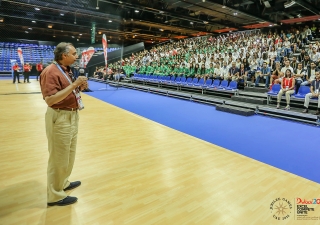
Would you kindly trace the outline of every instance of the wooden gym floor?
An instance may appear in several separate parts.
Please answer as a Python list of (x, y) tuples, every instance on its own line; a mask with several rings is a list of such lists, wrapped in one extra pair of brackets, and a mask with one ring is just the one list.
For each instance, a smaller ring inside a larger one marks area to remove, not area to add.
[[(70, 191), (70, 195), (76, 196), (80, 199), (76, 204), (63, 207), (46, 207), (46, 185), (47, 145), (44, 123), (46, 105), (41, 96), (38, 82), (32, 79), (30, 84), (12, 84), (11, 80), (0, 80), (0, 141), (0, 225), (21, 224), (98, 225), (121, 224), (138, 225), (157, 224), (162, 225), (199, 224), (203, 225), (220, 224), (320, 224), (320, 220), (314, 221), (295, 221), (295, 207), (288, 211), (289, 217), (282, 221), (276, 220), (269, 208), (272, 201), (277, 198), (287, 198), (293, 203), (296, 197), (309, 199), (319, 197), (320, 184), (305, 179), (243, 156), (164, 126), (89, 96), (83, 94), (86, 109), (80, 112), (80, 123), (76, 161), (71, 179), (82, 181), (82, 185), (74, 190)], [(315, 207), (315, 213), (320, 216), (320, 205), (310, 205)]]

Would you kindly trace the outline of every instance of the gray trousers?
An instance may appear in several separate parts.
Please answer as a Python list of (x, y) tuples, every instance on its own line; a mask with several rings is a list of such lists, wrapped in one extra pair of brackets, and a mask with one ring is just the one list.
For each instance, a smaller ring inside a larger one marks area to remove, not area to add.
[[(312, 99), (312, 93), (308, 93), (307, 95), (306, 93), (304, 105), (307, 109), (308, 108), (310, 100), (311, 97)], [(320, 99), (318, 96), (318, 108), (320, 108)]]

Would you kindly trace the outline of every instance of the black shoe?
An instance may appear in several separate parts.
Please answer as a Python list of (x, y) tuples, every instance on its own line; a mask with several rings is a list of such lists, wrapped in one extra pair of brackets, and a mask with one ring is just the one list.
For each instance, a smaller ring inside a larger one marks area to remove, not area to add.
[(320, 111), (317, 110), (314, 114), (315, 115), (320, 115)]
[(17, 82), (20, 83), (22, 82)]
[(77, 202), (78, 198), (76, 197), (68, 196), (62, 200), (56, 202), (48, 203), (46, 204), (49, 206), (64, 206), (72, 204), (76, 202)]
[(81, 185), (81, 182), (80, 181), (76, 181), (74, 182), (70, 182), (70, 185), (68, 187), (64, 189), (64, 191), (69, 190), (71, 190)]
[(308, 109), (305, 109), (301, 112), (304, 113), (308, 113)]

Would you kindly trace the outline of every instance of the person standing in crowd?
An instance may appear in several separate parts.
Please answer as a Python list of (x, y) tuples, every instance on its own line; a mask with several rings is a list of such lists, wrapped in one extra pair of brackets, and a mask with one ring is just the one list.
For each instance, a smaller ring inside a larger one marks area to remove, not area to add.
[(80, 76), (74, 81), (70, 67), (78, 57), (76, 50), (71, 43), (62, 42), (55, 47), (54, 54), (54, 62), (43, 70), (40, 76), (40, 85), (43, 98), (48, 106), (45, 117), (46, 131), (48, 142), (49, 158), (47, 172), (47, 202), (48, 206), (63, 206), (75, 203), (78, 199), (67, 195), (66, 191), (73, 189), (81, 185), (81, 181), (69, 182), (69, 180), (75, 159), (77, 141), (79, 114), (79, 109), (81, 110), (83, 106), (79, 92), (88, 87), (87, 78), (83, 76)]
[(30, 82), (29, 80), (30, 74), (32, 67), (29, 63), (26, 63), (23, 68), (24, 68), (24, 73), (23, 71), (24, 77), (24, 83), (26, 83), (26, 80), (29, 84)]
[(318, 98), (318, 103), (317, 110), (314, 115), (320, 115), (320, 100), (319, 96), (320, 92), (320, 73), (318, 70), (315, 75), (315, 77), (316, 79), (312, 81), (310, 88), (310, 91), (311, 93), (306, 94), (304, 104), (305, 110), (304, 108), (303, 113), (308, 113), (308, 109), (310, 100), (310, 98)]
[(79, 68), (80, 68), (78, 64), (75, 64), (75, 66), (73, 68), (74, 77), (77, 78), (79, 75)]
[(295, 83), (295, 79), (292, 76), (292, 72), (289, 68), (285, 71), (285, 75), (281, 83), (281, 88), (278, 94), (277, 99), (277, 109), (281, 108), (280, 107), (280, 102), (283, 94), (285, 94), (286, 98), (287, 106), (284, 108), (287, 110), (291, 109), (290, 108), (290, 98), (291, 96), (294, 92)]
[(13, 69), (14, 74), (13, 81), (13, 85), (16, 81), (17, 78), (18, 83), (22, 83), (19, 81), (19, 74), (20, 66), (19, 68), (18, 63), (15, 63), (15, 64), (12, 69)]
[(42, 62), (39, 62), (36, 66), (37, 74), (36, 79), (38, 82), (38, 78), (43, 70), (43, 66)]

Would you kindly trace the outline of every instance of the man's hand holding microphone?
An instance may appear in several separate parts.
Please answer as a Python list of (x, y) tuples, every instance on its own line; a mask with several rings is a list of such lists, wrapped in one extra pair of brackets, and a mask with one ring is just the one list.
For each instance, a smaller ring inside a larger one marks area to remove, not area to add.
[(76, 81), (73, 82), (73, 84), (75, 88), (78, 87), (79, 87), (80, 91), (81, 91), (88, 88), (88, 86), (87, 77), (83, 76), (79, 76)]

